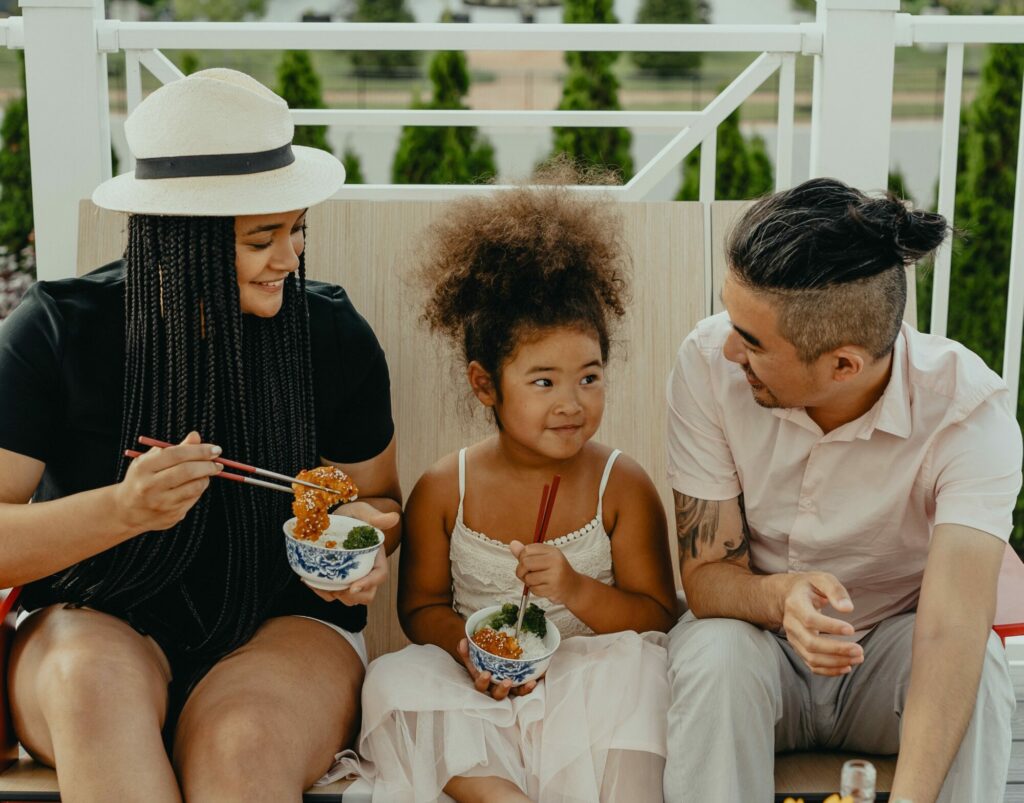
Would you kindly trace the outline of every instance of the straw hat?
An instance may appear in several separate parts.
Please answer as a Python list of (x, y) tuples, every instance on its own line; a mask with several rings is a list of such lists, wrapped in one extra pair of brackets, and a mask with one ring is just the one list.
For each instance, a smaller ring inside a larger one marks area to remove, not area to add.
[(247, 74), (221, 68), (201, 71), (158, 88), (141, 103), (125, 121), (126, 139), (136, 162), (136, 170), (107, 180), (94, 191), (92, 199), (98, 206), (119, 211), (157, 215), (222, 216), (266, 214), (302, 209), (329, 198), (345, 181), (345, 169), (333, 155), (319, 149), (291, 145), (294, 129), (286, 102)]

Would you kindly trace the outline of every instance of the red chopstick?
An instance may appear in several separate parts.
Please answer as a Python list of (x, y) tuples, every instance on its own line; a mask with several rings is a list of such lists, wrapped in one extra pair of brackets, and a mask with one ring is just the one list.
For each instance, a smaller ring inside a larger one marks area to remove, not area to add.
[(534, 534), (533, 543), (537, 543), (542, 539), (542, 535), (545, 525), (545, 516), (547, 512), (547, 502), (550, 486), (546, 483), (543, 489), (540, 507), (538, 511)]
[(550, 493), (547, 497), (547, 502), (543, 517), (543, 520), (540, 528), (539, 533), (535, 534), (535, 543), (543, 542), (550, 519), (554, 504), (560, 481), (560, 475), (555, 475), (552, 480)]
[[(256, 467), (236, 461), (221, 457), (216, 457), (212, 461), (242, 471), (268, 477), (291, 484), (297, 484), (334, 494), (343, 495), (342, 491), (337, 490), (268, 470)], [(153, 447), (167, 448), (176, 445), (145, 436), (139, 436), (138, 441), (142, 444)], [(269, 487), (278, 488), (279, 486), (254, 480), (250, 480), (222, 472), (219, 476), (223, 476), (229, 479), (234, 479), (263, 487)], [(288, 492), (294, 493), (289, 487)]]
[[(560, 480), (560, 475), (555, 475), (550, 486), (545, 484), (543, 491), (534, 537), (533, 543), (540, 543), (544, 540), (551, 515)], [(524, 582), (519, 612), (514, 636), (517, 637), (522, 624), (529, 589)]]

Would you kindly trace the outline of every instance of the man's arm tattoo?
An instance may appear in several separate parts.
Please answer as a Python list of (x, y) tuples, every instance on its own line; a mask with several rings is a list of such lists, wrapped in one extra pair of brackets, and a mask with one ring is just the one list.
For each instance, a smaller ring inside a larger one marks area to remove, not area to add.
[[(699, 557), (705, 547), (715, 543), (720, 517), (720, 502), (699, 499), (683, 495), (677, 492), (675, 496), (675, 508), (680, 559)], [(725, 554), (722, 559), (732, 561), (745, 559), (749, 552), (750, 532), (746, 517), (744, 502), (742, 494), (738, 500), (741, 518), (741, 533), (738, 541), (731, 539), (724, 541)]]
[(719, 502), (697, 499), (677, 492), (675, 496), (675, 509), (680, 559), (684, 559), (688, 555), (693, 558), (697, 558), (704, 546), (714, 543), (719, 521)]
[(726, 550), (725, 560), (735, 560), (744, 558), (748, 555), (749, 551), (750, 532), (745, 509), (744, 498), (742, 493), (738, 498), (742, 529), (739, 545), (730, 540), (724, 543)]

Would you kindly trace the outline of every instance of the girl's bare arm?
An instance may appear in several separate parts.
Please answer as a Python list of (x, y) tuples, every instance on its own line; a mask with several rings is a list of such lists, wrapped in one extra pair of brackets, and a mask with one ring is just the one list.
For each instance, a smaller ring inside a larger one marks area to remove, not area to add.
[(458, 644), (465, 636), (463, 619), (452, 609), (451, 570), (449, 552), (449, 531), (455, 515), (451, 510), (453, 490), (457, 501), (457, 477), (453, 455), (432, 467), (417, 483), (406, 506), (399, 574), (398, 611), (400, 622), (408, 638), (416, 644), (434, 644), (445, 650), (461, 663), (463, 659), (458, 652)]

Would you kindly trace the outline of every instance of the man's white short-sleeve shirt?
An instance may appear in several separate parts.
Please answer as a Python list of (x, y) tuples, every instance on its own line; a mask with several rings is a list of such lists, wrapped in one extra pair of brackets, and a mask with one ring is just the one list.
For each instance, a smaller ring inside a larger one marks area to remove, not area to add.
[(723, 357), (723, 346), (732, 328), (726, 313), (703, 320), (682, 344), (668, 383), (668, 463), (671, 486), (684, 495), (709, 500), (727, 500), (742, 495), (751, 535), (751, 563), (758, 572), (828, 571), (848, 588), (856, 609), (847, 618), (860, 634), (882, 620), (916, 607), (933, 527), (945, 523), (964, 525), (1007, 541), (1012, 528), (1012, 512), (1021, 484), (1022, 438), (1004, 382), (973, 353), (949, 339), (923, 334), (904, 323), (895, 345), (891, 378), (880, 400), (865, 415), (824, 435), (802, 408), (766, 409), (756, 403), (741, 367)]

